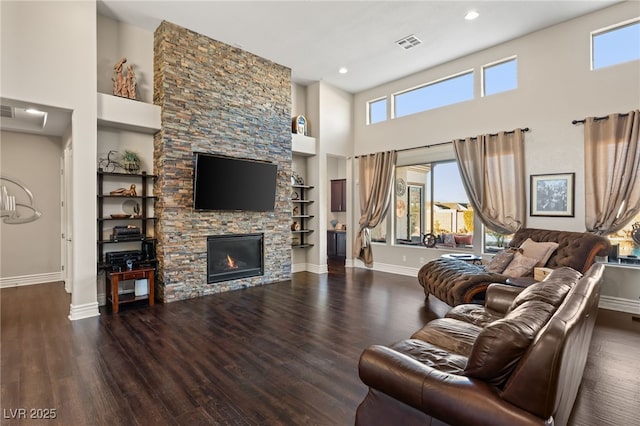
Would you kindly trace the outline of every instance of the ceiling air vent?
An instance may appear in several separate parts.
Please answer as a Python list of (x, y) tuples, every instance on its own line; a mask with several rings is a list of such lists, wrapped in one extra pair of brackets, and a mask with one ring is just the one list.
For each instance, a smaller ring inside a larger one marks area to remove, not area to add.
[(14, 114), (13, 109), (11, 106), (4, 105), (0, 105), (0, 117), (5, 118), (14, 118)]
[(423, 43), (422, 42), (422, 41), (414, 35), (409, 35), (395, 42), (398, 45), (405, 50), (409, 50)]

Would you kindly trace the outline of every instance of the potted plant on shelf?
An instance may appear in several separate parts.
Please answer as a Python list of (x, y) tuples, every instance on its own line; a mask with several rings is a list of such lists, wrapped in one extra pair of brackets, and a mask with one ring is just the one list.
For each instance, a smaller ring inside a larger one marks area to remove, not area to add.
[(140, 160), (137, 153), (133, 152), (134, 151), (125, 150), (122, 156), (122, 166), (124, 170), (128, 173), (135, 174), (139, 172), (140, 168)]

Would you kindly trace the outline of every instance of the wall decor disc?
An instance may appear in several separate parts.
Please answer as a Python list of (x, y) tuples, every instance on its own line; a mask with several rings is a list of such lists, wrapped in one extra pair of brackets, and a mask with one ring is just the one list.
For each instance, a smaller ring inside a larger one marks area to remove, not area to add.
[(402, 196), (405, 194), (406, 190), (406, 183), (404, 179), (402, 178), (398, 178), (396, 184), (396, 196)]

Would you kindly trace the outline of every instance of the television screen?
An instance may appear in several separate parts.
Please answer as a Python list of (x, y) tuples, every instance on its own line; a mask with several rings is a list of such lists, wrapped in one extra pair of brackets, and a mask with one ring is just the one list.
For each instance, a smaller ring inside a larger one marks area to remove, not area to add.
[(270, 162), (229, 157), (203, 153), (195, 153), (194, 188), (194, 210), (235, 210), (258, 211), (274, 211), (277, 174), (277, 165)]

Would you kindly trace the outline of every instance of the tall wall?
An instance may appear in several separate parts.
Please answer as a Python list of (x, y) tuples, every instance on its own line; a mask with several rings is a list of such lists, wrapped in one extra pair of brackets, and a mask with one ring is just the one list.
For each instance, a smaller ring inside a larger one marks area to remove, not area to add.
[[(640, 106), (640, 61), (633, 61), (592, 71), (590, 67), (590, 32), (637, 17), (640, 13), (640, 3), (634, 1), (622, 3), (466, 56), (456, 60), (359, 93), (355, 96), (354, 117), (354, 154), (358, 155), (371, 152), (424, 146), (480, 134), (523, 127), (531, 128), (525, 137), (525, 175), (575, 172), (575, 217), (527, 217), (527, 227), (578, 231), (585, 230), (583, 127), (571, 124), (572, 120), (594, 115), (599, 116), (615, 112), (625, 113)], [(442, 78), (468, 69), (474, 69), (476, 97), (472, 100), (366, 126), (366, 102)], [(518, 57), (518, 89), (485, 97), (480, 97), (480, 66), (514, 55)], [(413, 274), (424, 262), (441, 254), (436, 250), (388, 245), (375, 245), (374, 254), (376, 261)]]
[(98, 309), (96, 283), (96, 192), (95, 177), (97, 104), (96, 63), (96, 1), (65, 2), (57, 1), (27, 2), (23, 1), (2, 1), (0, 5), (0, 62), (2, 66), (0, 77), (1, 97), (61, 108), (73, 111), (71, 130), (73, 153), (71, 168), (73, 179), (71, 191), (73, 218), (72, 228), (73, 246), (71, 283), (72, 297), (69, 317), (74, 320), (99, 314)]
[[(254, 55), (164, 21), (154, 33), (154, 103), (161, 106), (163, 129), (154, 137), (154, 168), (158, 178), (155, 191), (159, 199), (156, 206), (158, 241), (157, 253), (159, 262), (159, 296), (166, 302), (201, 296), (244, 287), (276, 282), (290, 278), (291, 270), (290, 202), (291, 152), (291, 78), (289, 69)], [(199, 212), (192, 209), (194, 155), (197, 151), (246, 158), (268, 160), (278, 165), (275, 211), (270, 212), (235, 212), (225, 211)], [(206, 237), (210, 235), (264, 232), (264, 276), (255, 277), (212, 284), (206, 284)]]

